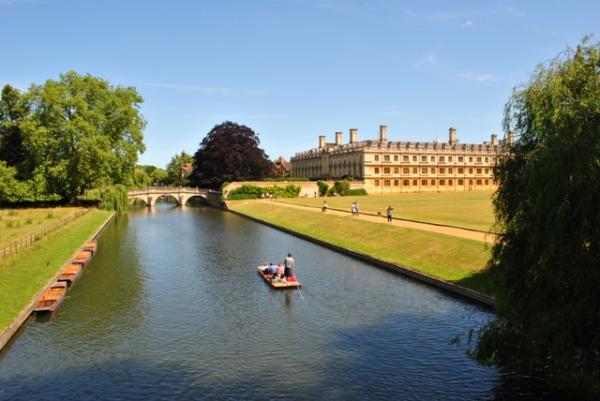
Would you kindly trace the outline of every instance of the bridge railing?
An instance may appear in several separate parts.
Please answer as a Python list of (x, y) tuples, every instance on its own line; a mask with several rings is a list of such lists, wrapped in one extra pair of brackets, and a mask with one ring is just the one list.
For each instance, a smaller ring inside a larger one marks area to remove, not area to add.
[(187, 194), (194, 193), (200, 194), (215, 193), (219, 193), (221, 192), (209, 189), (194, 187), (174, 187), (156, 186), (148, 187), (144, 189), (140, 189), (128, 191), (129, 196), (139, 195), (154, 194), (164, 194), (183, 193)]

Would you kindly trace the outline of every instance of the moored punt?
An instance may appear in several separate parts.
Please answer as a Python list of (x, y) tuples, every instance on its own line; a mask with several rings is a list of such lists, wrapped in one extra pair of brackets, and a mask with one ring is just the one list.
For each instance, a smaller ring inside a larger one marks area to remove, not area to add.
[(63, 270), (58, 279), (58, 281), (65, 281), (72, 285), (80, 276), (82, 272), (82, 265), (78, 263), (71, 263), (68, 267)]
[(66, 282), (61, 281), (57, 281), (50, 286), (42, 295), (38, 300), (37, 304), (34, 310), (37, 312), (54, 312), (60, 304), (64, 298), (67, 288)]
[(257, 270), (258, 274), (272, 287), (277, 289), (292, 288), (299, 288), (303, 285), (300, 282), (296, 281), (287, 281), (285, 282), (275, 281), (269, 276), (265, 275), (265, 273), (261, 270), (260, 265)]
[(81, 251), (83, 252), (79, 252), (75, 257), (74, 256), (73, 263), (77, 263), (83, 265), (81, 266), (85, 266), (90, 260), (92, 255), (92, 251)]
[(97, 242), (95, 241), (89, 241), (84, 244), (84, 246), (80, 249), (84, 251), (89, 251), (93, 254), (96, 253), (97, 249)]

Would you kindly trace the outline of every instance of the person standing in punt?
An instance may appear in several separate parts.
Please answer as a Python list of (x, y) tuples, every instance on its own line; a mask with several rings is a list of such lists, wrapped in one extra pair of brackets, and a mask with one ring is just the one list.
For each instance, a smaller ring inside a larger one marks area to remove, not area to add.
[(288, 279), (291, 277), (295, 277), (295, 261), (293, 258), (291, 253), (288, 253), (288, 256), (285, 258), (284, 263), (284, 276)]

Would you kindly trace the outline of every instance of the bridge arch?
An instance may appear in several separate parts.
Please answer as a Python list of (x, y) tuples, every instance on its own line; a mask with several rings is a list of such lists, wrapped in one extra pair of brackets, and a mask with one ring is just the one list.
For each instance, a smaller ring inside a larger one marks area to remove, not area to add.
[(221, 192), (205, 189), (185, 187), (150, 187), (139, 190), (133, 190), (128, 192), (128, 199), (134, 199), (142, 201), (149, 207), (154, 207), (158, 199), (162, 197), (173, 198), (177, 202), (178, 206), (183, 206), (191, 199), (196, 197), (201, 198), (209, 204), (219, 206), (220, 200)]

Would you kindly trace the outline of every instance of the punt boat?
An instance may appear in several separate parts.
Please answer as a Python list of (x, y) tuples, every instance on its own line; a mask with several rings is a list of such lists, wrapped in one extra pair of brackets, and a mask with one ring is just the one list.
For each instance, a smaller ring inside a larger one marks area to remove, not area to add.
[(82, 265), (82, 267), (86, 265), (91, 259), (92, 253), (91, 251), (81, 251), (76, 255), (72, 262), (77, 263)]
[(70, 286), (74, 284), (74, 282), (78, 280), (81, 275), (82, 271), (82, 265), (78, 263), (72, 263), (63, 270), (58, 279), (58, 281), (63, 281), (68, 282)]
[(95, 254), (97, 250), (97, 242), (95, 241), (87, 241), (81, 249), (83, 251), (89, 251), (93, 254)]
[(37, 304), (34, 310), (39, 313), (48, 312), (54, 312), (60, 304), (64, 298), (67, 288), (67, 283), (63, 281), (57, 281), (50, 286), (42, 295), (38, 300)]
[(293, 281), (281, 282), (275, 281), (269, 276), (265, 275), (265, 273), (261, 270), (261, 266), (260, 265), (257, 269), (258, 274), (272, 287), (277, 289), (294, 288), (299, 288), (303, 285), (301, 283), (297, 281)]

